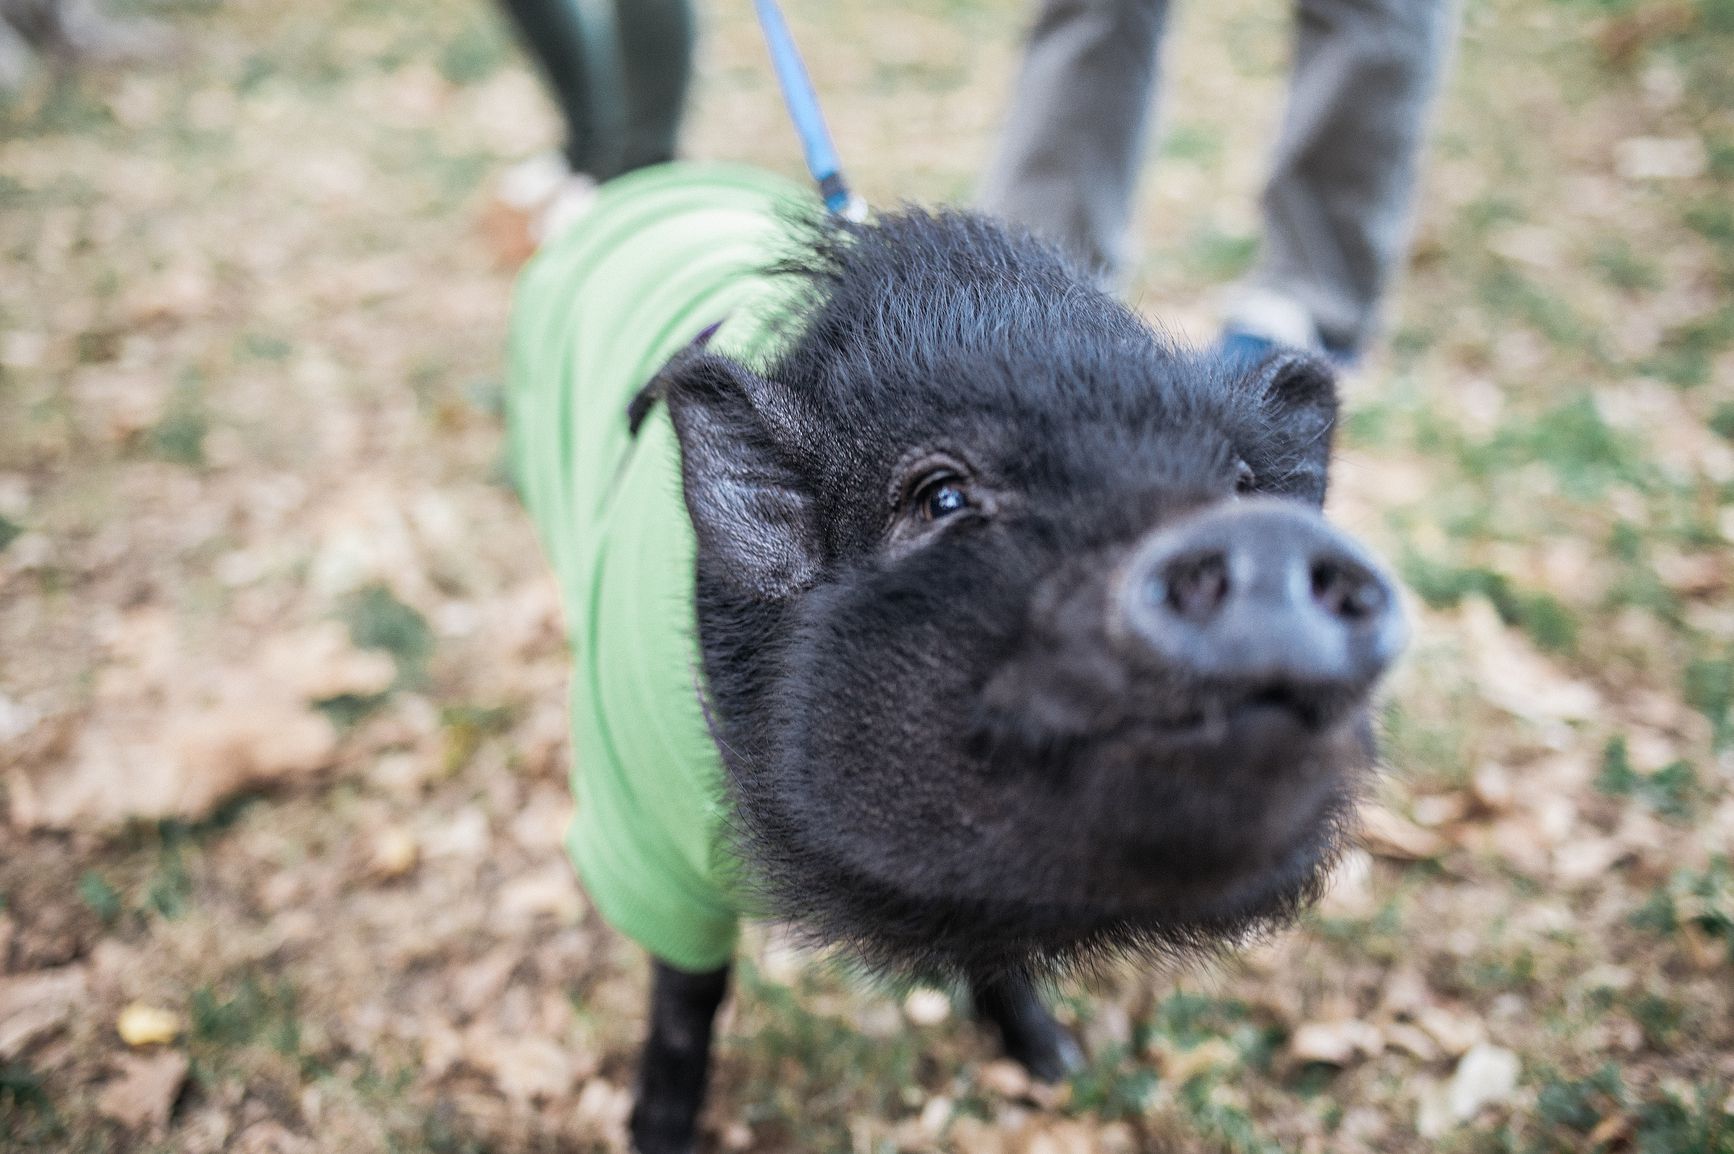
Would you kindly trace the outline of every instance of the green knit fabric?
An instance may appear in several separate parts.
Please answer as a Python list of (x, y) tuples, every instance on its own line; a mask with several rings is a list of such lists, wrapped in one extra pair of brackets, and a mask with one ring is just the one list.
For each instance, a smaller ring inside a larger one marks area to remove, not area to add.
[(739, 910), (722, 830), (727, 817), (721, 766), (702, 714), (694, 617), (694, 538), (682, 496), (677, 440), (661, 405), (632, 438), (625, 413), (630, 400), (670, 356), (720, 320), (710, 347), (752, 365), (762, 364), (773, 348), (788, 282), (761, 272), (785, 253), (787, 210), (811, 200), (803, 188), (753, 169), (672, 163), (633, 173), (604, 185), (594, 209), (544, 249), (522, 273), (514, 303), (509, 390), (510, 443), (519, 485), (561, 586), (574, 664), (571, 698), (576, 817), (567, 844), (591, 899), (609, 924), (672, 966), (694, 971), (718, 968), (732, 956)]

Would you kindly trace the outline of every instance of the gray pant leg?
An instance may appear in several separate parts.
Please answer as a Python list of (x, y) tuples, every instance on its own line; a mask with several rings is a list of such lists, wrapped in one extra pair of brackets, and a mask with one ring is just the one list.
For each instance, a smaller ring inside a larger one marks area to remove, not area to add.
[(567, 127), (566, 155), (570, 168), (602, 180), (672, 158), (690, 74), (695, 35), (689, 0), (500, 0), (543, 72), (561, 108)]
[(621, 119), (621, 109), (609, 105), (618, 103), (615, 85), (607, 82), (610, 69), (612, 28), (597, 20), (589, 5), (578, 0), (499, 0), (514, 23), (523, 42), (537, 62), (562, 112), (567, 132), (565, 151), (569, 168), (601, 179), (611, 174), (614, 131), (609, 127)]
[(626, 112), (620, 160), (621, 173), (673, 159), (690, 78), (695, 38), (694, 16), (689, 0), (616, 0), (615, 10), (620, 50), (621, 75), (626, 97)]
[(983, 208), (1060, 244), (1086, 268), (1111, 278), (1121, 265), (1137, 176), (1144, 154), (1157, 68), (1158, 48), (1166, 16), (1167, 0), (1043, 0), (1016, 86), (1012, 108), (978, 199)]
[(1298, 36), (1289, 100), (1264, 201), (1265, 231), (1259, 261), (1245, 284), (1285, 295), (1306, 309), (1324, 342), (1335, 348), (1356, 349), (1369, 337), (1381, 296), (1407, 248), (1414, 193), (1429, 109), (1451, 49), (1456, 23), (1456, 0), (1297, 0)]

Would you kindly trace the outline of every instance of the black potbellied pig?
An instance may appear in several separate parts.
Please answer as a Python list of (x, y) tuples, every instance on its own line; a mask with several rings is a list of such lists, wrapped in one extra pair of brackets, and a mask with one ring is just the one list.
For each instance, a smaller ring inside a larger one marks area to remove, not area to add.
[[(1065, 1074), (1078, 1050), (1036, 997), (1033, 981), (1081, 962), (1124, 953), (1167, 955), (1227, 941), (1290, 916), (1318, 892), (1373, 760), (1368, 693), (1403, 643), (1394, 587), (1364, 550), (1321, 519), (1338, 404), (1330, 368), (1298, 353), (1248, 365), (1180, 348), (1080, 277), (1047, 246), (966, 212), (903, 210), (864, 225), (829, 223), (797, 227), (794, 253), (770, 279), (792, 285), (771, 350), (750, 366), (693, 332), (709, 311), (689, 309), (681, 347), (632, 402), (631, 428), (671, 416), (684, 503), (697, 544), (693, 598), (704, 714), (726, 778), (725, 810), (747, 907), (844, 946), (880, 970), (960, 976), (1015, 1058), (1044, 1078)], [(633, 1136), (647, 1154), (689, 1149), (726, 968), (671, 965), (659, 960)], [(626, 466), (608, 466), (610, 493), (632, 483)]]

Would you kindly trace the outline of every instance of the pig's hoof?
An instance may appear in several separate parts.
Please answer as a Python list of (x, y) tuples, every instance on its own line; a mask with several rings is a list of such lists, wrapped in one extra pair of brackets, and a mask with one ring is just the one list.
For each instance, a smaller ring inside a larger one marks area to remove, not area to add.
[(696, 1147), (695, 1137), (690, 1127), (683, 1130), (679, 1127), (659, 1129), (653, 1125), (645, 1126), (635, 1117), (631, 1129), (633, 1154), (694, 1154)]
[(1083, 1067), (1085, 1060), (1082, 1050), (1068, 1030), (1056, 1019), (1031, 986), (1021, 981), (982, 983), (974, 989), (977, 1014), (997, 1027), (1007, 1056), (1021, 1064), (1034, 1079), (1046, 1082), (1061, 1082)]
[(1036, 1081), (1052, 1083), (1064, 1081), (1084, 1066), (1085, 1058), (1080, 1046), (1065, 1027), (1049, 1016), (1046, 1022), (1033, 1028), (1015, 1041), (1008, 1036), (1005, 1041), (1007, 1056), (1019, 1062)]
[(693, 1154), (696, 1148), (696, 1104), (688, 1101), (641, 1097), (634, 1107), (629, 1123), (632, 1151), (636, 1154)]

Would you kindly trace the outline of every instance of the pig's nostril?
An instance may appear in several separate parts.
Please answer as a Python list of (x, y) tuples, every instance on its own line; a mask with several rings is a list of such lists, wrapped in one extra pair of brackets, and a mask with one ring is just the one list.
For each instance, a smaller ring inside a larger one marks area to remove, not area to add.
[(1182, 618), (1200, 621), (1212, 616), (1226, 599), (1229, 589), (1229, 574), (1226, 554), (1217, 550), (1178, 558), (1161, 567), (1150, 579), (1149, 594), (1151, 602), (1162, 605)]
[(1314, 562), (1311, 568), (1311, 589), (1314, 600), (1329, 616), (1354, 624), (1370, 620), (1383, 611), (1387, 604), (1388, 594), (1382, 582), (1372, 573), (1354, 563), (1336, 559), (1322, 559)]
[[(1190, 679), (1241, 689), (1302, 687), (1310, 695), (1332, 686), (1352, 696), (1362, 692), (1399, 652), (1405, 632), (1396, 585), (1355, 542), (1332, 529), (1317, 514), (1288, 501), (1258, 497), (1201, 511), (1158, 531), (1135, 551), (1108, 605), (1112, 637), (1123, 642), (1140, 670), (1150, 663)], [(1326, 715), (1309, 713), (1310, 696), (1298, 707), (1283, 701), (1253, 703), (1278, 704), (1308, 724)]]

